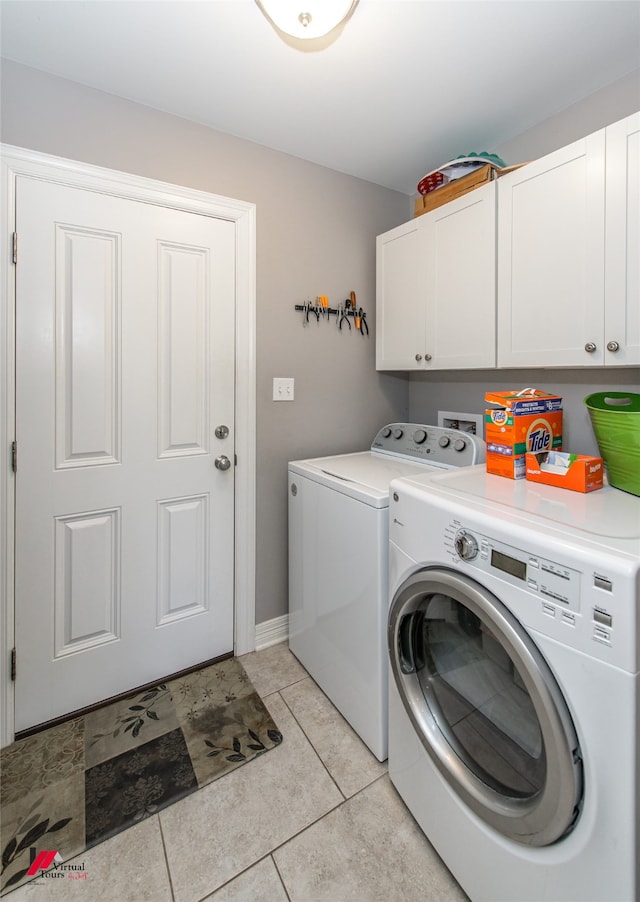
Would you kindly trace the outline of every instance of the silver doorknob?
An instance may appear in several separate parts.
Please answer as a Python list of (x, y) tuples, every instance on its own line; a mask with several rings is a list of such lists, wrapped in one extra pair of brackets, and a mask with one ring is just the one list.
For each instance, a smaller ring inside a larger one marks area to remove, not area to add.
[(620, 346), (618, 342), (614, 340), (607, 342), (607, 350), (611, 352), (616, 352), (618, 351)]
[(231, 462), (229, 458), (225, 455), (220, 455), (215, 458), (214, 464), (217, 469), (224, 471), (228, 470), (231, 466)]
[(431, 361), (432, 357), (430, 354), (425, 354), (424, 357), (425, 361)]
[(591, 342), (587, 342), (585, 345), (585, 351), (589, 353), (592, 353), (596, 351), (596, 347), (595, 343)]
[(422, 359), (422, 355), (420, 354), (416, 354), (415, 356), (415, 360), (418, 362), (420, 362)]

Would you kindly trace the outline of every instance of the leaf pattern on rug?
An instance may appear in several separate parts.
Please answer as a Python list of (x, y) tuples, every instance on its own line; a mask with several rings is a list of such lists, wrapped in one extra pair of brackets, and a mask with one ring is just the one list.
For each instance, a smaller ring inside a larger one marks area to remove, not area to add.
[(133, 737), (138, 737), (146, 722), (145, 718), (155, 721), (160, 720), (156, 707), (169, 693), (166, 684), (161, 684), (144, 693), (140, 698), (136, 698), (135, 703), (129, 706), (126, 712), (117, 714), (113, 722), (114, 729), (111, 733), (100, 732), (92, 735), (90, 745), (94, 745), (109, 735), (113, 738), (117, 738), (121, 732), (126, 733), (130, 731)]
[[(42, 818), (42, 814), (34, 811), (44, 802), (42, 796), (33, 803), (26, 817), (2, 851), (2, 866), (0, 874), (4, 874), (16, 861), (24, 856), (44, 835), (57, 832), (63, 829), (72, 819), (71, 817), (63, 818), (50, 825), (50, 818)], [(29, 869), (31, 860), (25, 868), (14, 873), (2, 886), (3, 891), (23, 880)]]
[[(224, 757), (231, 762), (242, 762), (247, 760), (247, 755), (242, 752), (242, 743), (239, 737), (234, 736), (231, 747), (227, 746), (219, 747), (212, 740), (205, 739), (204, 744), (211, 750), (206, 753), (207, 757), (216, 757), (225, 752), (230, 752)], [(269, 746), (265, 745), (255, 731), (248, 729), (248, 735), (252, 742), (246, 742), (246, 748), (252, 751), (256, 754), (261, 754), (268, 750)], [(278, 730), (270, 729), (266, 731), (272, 745), (270, 747), (280, 744), (282, 741), (282, 735)]]

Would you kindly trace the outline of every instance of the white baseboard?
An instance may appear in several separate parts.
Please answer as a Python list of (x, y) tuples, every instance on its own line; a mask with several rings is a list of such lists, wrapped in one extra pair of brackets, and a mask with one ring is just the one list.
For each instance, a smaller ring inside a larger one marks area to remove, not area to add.
[(287, 614), (256, 625), (255, 630), (255, 646), (257, 651), (286, 640), (288, 639), (289, 632), (288, 625), (289, 615)]

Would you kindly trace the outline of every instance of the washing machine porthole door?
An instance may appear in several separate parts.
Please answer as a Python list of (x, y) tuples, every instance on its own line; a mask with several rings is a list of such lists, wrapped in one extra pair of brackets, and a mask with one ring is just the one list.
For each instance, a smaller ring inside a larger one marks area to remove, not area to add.
[(582, 766), (576, 733), (564, 698), (546, 661), (519, 622), (493, 594), (459, 572), (440, 567), (426, 568), (410, 576), (395, 594), (390, 611), (388, 636), (391, 668), (402, 702), (425, 748), (447, 782), (476, 814), (506, 837), (525, 844), (540, 846), (552, 844), (568, 833), (577, 819), (582, 793)]

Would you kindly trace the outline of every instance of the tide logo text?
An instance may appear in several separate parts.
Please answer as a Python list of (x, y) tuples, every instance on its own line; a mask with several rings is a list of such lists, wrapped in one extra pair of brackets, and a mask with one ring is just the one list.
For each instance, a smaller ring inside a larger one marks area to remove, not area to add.
[(528, 432), (527, 439), (527, 446), (529, 451), (536, 453), (547, 451), (551, 449), (552, 445), (552, 431), (549, 423), (544, 420), (536, 420), (531, 426)]

